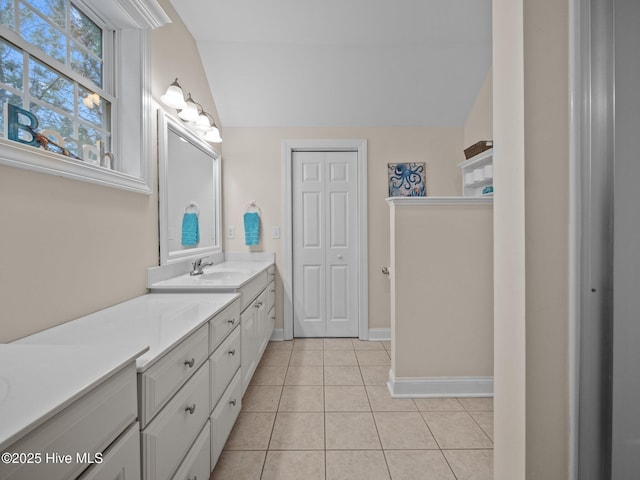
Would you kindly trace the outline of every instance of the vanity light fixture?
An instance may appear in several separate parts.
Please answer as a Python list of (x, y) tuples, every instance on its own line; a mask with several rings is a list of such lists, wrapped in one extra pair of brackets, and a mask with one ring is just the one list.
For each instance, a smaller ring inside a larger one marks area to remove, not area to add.
[(219, 130), (216, 125), (214, 118), (208, 113), (200, 106), (200, 114), (197, 119), (195, 123), (195, 127), (203, 136), (204, 140), (214, 143), (221, 143), (222, 139), (220, 135)]
[(186, 100), (186, 107), (182, 109), (178, 112), (178, 116), (184, 121), (193, 122), (197, 120), (199, 115), (198, 108), (196, 102), (192, 98), (190, 93), (189, 93)]
[(193, 128), (207, 141), (214, 143), (221, 143), (222, 139), (213, 117), (203, 109), (202, 105), (194, 101), (190, 93), (188, 93), (186, 101), (184, 100), (184, 96), (182, 88), (177, 79), (169, 86), (165, 94), (161, 96), (161, 101), (168, 106), (177, 109), (178, 117), (189, 124)]
[(161, 96), (161, 101), (169, 107), (181, 110), (187, 108), (187, 104), (184, 99), (184, 94), (181, 86), (178, 81), (177, 77), (172, 84), (168, 87), (164, 95)]

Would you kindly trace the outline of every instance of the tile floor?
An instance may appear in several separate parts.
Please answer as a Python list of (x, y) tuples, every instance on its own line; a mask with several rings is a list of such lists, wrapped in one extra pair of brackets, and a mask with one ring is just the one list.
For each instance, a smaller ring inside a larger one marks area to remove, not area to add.
[(389, 342), (366, 342), (355, 339), (297, 339), (293, 341), (270, 343), (243, 398), (242, 411), (212, 475), (211, 480), (341, 480), (389, 480), (491, 480), (493, 467), (493, 403), (491, 398), (458, 398), (394, 399), (390, 397), (386, 385), (390, 363)]

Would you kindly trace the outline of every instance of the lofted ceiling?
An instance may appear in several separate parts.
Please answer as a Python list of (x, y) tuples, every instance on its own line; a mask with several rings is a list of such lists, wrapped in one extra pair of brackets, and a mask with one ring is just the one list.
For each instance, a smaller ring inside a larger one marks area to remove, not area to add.
[(491, 0), (172, 0), (172, 4), (195, 38), (223, 126), (248, 127), (319, 126), (459, 126), (463, 125), (491, 65)]

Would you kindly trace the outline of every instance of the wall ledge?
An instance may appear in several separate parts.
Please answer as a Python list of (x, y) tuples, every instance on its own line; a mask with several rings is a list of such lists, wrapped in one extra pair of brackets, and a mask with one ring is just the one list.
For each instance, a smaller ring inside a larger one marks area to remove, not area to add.
[(391, 206), (420, 205), (456, 205), (460, 204), (467, 205), (488, 204), (493, 205), (493, 196), (486, 195), (488, 196), (477, 197), (471, 196), (448, 196), (414, 197), (389, 197), (384, 200)]

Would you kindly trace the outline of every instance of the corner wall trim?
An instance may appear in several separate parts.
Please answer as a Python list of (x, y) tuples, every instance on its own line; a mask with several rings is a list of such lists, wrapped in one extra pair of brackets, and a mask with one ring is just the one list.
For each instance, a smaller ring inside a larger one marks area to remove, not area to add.
[(493, 377), (431, 377), (427, 378), (413, 377), (395, 378), (390, 369), (387, 385), (391, 396), (395, 398), (418, 398), (441, 397), (480, 397), (493, 396)]

